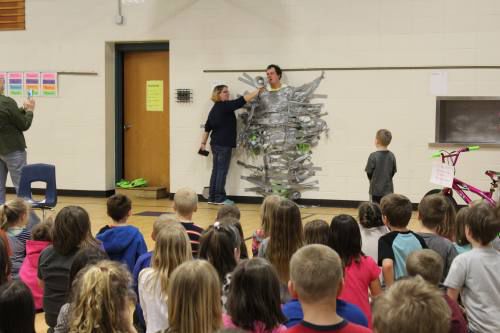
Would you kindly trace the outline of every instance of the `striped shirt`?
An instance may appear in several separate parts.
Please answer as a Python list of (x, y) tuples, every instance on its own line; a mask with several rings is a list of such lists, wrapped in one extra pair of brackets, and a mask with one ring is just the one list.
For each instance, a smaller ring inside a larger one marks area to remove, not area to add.
[(31, 230), (26, 228), (22, 228), (22, 230), (15, 228), (9, 228), (7, 231), (7, 235), (9, 240), (9, 244), (12, 251), (11, 259), (12, 265), (12, 277), (17, 278), (21, 266), (26, 256), (26, 241), (31, 238)]
[(200, 238), (202, 234), (204, 231), (204, 229), (197, 225), (192, 222), (188, 222), (184, 221), (179, 223), (183, 224), (182, 225), (186, 230), (191, 243), (192, 253), (193, 258), (197, 258), (198, 256), (199, 250)]

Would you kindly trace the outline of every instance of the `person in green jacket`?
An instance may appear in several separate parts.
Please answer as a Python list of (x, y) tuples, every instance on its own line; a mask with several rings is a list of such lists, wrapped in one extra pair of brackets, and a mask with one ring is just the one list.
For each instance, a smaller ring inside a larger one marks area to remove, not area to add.
[(26, 100), (23, 107), (19, 108), (13, 99), (4, 95), (4, 80), (0, 78), (0, 205), (5, 202), (7, 173), (9, 173), (13, 184), (17, 193), (20, 179), (21, 170), (26, 164), (26, 144), (23, 132), (29, 129), (32, 122), (35, 105), (35, 101), (31, 99)]

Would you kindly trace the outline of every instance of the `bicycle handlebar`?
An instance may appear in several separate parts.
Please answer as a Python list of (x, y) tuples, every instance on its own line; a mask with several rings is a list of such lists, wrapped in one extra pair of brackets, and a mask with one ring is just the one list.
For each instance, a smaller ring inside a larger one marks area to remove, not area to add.
[[(454, 152), (448, 153), (450, 154), (446, 156), (454, 156), (460, 153), (470, 151), (479, 150), (480, 148), (480, 146), (471, 146), (467, 147), (461, 148)], [(434, 153), (431, 155), (432, 158), (444, 156), (443, 153), (443, 151), (439, 151)]]

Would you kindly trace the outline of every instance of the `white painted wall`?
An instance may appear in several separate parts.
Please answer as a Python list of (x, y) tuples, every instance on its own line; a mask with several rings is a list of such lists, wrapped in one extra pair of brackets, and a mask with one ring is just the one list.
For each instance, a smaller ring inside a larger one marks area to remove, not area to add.
[[(212, 162), (196, 154), (201, 134), (199, 124), (203, 123), (211, 106), (209, 99), (211, 84), (214, 80), (225, 80), (235, 94), (247, 88), (237, 80), (238, 74), (205, 74), (203, 69), (258, 69), (275, 62), (284, 68), (313, 67), (472, 65), (500, 65), (500, 0), (353, 0), (349, 1), (331, 0), (146, 0), (141, 4), (123, 3), (124, 25), (114, 25), (117, 0), (27, 0), (27, 31), (0, 32), (0, 70), (96, 71), (98, 76), (60, 75), (60, 97), (39, 99), (32, 128), (26, 133), (30, 162), (48, 162), (57, 164), (58, 187), (63, 189), (96, 190), (112, 189), (114, 181), (114, 88), (113, 43), (133, 41), (169, 41), (171, 52), (171, 97), (176, 88), (193, 88), (195, 103), (184, 105), (170, 101), (171, 125), (171, 191), (187, 185), (200, 191), (208, 182)], [(349, 200), (367, 200), (368, 183), (363, 171), (368, 154), (374, 150), (373, 139), (376, 130), (383, 127), (391, 129), (394, 138), (390, 148), (396, 154), (399, 171), (395, 178), (395, 191), (408, 195), (416, 203), (432, 185), (428, 182), (431, 166), (429, 142), (434, 140), (435, 116), (435, 97), (429, 93), (430, 70), (407, 70), (403, 71), (330, 71), (317, 92), (329, 95), (326, 105), (331, 133), (315, 150), (314, 163), (324, 169), (318, 176), (321, 188), (319, 192), (306, 192), (306, 198)], [(449, 95), (500, 96), (500, 70), (449, 70)], [(484, 169), (500, 169), (499, 149), (485, 149), (463, 156), (457, 176), (487, 188), (487, 179), (482, 173)], [(230, 195), (253, 195), (243, 190), (248, 184), (239, 180), (243, 170), (232, 164), (227, 189)], [(289, 84), (296, 85), (312, 80), (319, 72), (288, 72), (284, 77)]]

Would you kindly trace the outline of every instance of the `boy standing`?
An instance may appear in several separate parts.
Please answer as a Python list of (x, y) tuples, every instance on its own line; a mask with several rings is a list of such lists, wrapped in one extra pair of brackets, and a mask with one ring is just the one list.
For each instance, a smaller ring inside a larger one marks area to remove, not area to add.
[(380, 238), (378, 244), (378, 265), (382, 267), (382, 272), (385, 284), (388, 288), (392, 285), (394, 281), (407, 275), (405, 262), (408, 255), (412, 252), (427, 247), (424, 239), (407, 228), (412, 214), (412, 204), (408, 198), (399, 194), (390, 194), (381, 199), (381, 204), (382, 218), (384, 223), (391, 231)]
[(448, 288), (447, 292), (451, 299), (457, 300), (460, 293), (468, 319), (470, 332), (493, 333), (498, 333), (500, 326), (500, 252), (493, 248), (491, 243), (497, 236), (500, 231), (500, 220), (495, 214), (493, 209), (485, 202), (471, 206), (464, 222), (466, 238), (472, 246), (472, 250), (459, 255), (454, 260), (444, 284)]
[(349, 322), (344, 319), (337, 314), (336, 300), (341, 291), (343, 286), (342, 269), (342, 263), (337, 253), (327, 246), (318, 244), (312, 244), (301, 248), (292, 256), (290, 264), (290, 274), (289, 289), (290, 293), (293, 298), (298, 298), (302, 306), (304, 317), (302, 322), (286, 331), (292, 333), (336, 332), (343, 333), (360, 333), (371, 332), (369, 329)]
[(375, 144), (377, 151), (370, 154), (365, 170), (370, 181), (369, 193), (372, 202), (380, 203), (381, 198), (386, 195), (394, 192), (392, 178), (397, 171), (396, 164), (396, 159), (393, 153), (387, 149), (392, 139), (392, 135), (390, 131), (385, 129), (381, 129), (376, 132)]
[(143, 254), (147, 252), (147, 247), (143, 236), (137, 227), (127, 224), (127, 221), (131, 214), (131, 201), (127, 196), (120, 194), (115, 194), (108, 199), (107, 204), (107, 214), (113, 220), (112, 224), (105, 226), (97, 233), (96, 238), (102, 242), (104, 248), (110, 259), (116, 261), (124, 263), (128, 266), (129, 271), (133, 272), (134, 266), (138, 258)]
[(197, 211), (198, 198), (196, 192), (189, 188), (180, 188), (174, 196), (174, 204), (173, 208), (177, 215), (177, 219), (183, 226), (186, 230), (191, 243), (192, 253), (193, 259), (198, 257), (200, 238), (204, 230), (199, 226), (193, 223), (192, 218), (193, 214)]
[(444, 281), (447, 275), (452, 262), (457, 255), (457, 251), (452, 242), (449, 240), (437, 234), (438, 227), (444, 223), (448, 208), (448, 203), (443, 195), (439, 194), (433, 194), (424, 197), (419, 204), (418, 209), (418, 217), (421, 221), (423, 226), (421, 232), (418, 233), (425, 241), (428, 248), (434, 250), (442, 257), (444, 265), (444, 272), (440, 281)]

